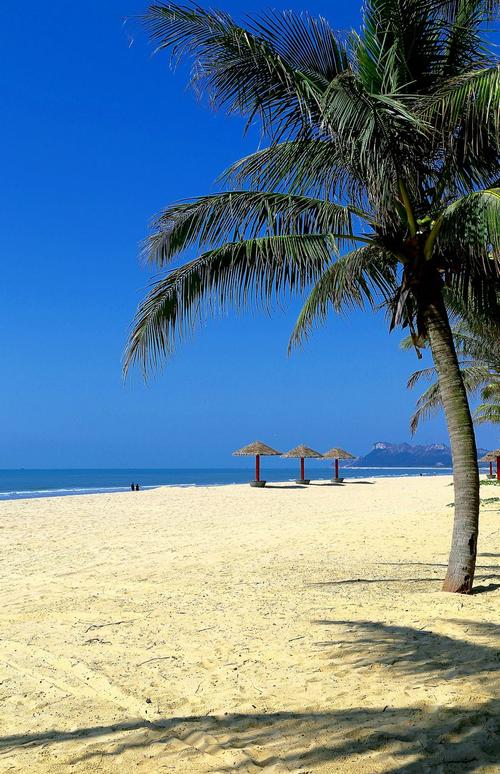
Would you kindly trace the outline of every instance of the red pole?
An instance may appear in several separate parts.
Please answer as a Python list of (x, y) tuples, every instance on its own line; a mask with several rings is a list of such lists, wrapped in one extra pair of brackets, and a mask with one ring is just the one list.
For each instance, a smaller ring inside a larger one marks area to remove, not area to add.
[(260, 481), (260, 455), (256, 454), (256, 460), (255, 471), (256, 481)]
[(335, 459), (335, 478), (339, 479), (339, 460), (337, 459)]
[(492, 478), (493, 474), (493, 465), (492, 461), (489, 462), (490, 475)]
[(301, 480), (304, 480), (305, 478), (305, 471), (304, 458), (302, 457), (301, 456), (300, 461)]
[(497, 456), (496, 460), (497, 470), (497, 480), (500, 481), (500, 456)]

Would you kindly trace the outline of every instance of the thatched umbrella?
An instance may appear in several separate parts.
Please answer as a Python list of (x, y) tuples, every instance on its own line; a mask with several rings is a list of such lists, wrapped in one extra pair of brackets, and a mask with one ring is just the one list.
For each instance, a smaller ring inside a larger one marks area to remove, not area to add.
[(332, 448), (325, 453), (322, 457), (329, 459), (333, 459), (335, 462), (335, 478), (333, 479), (335, 482), (339, 482), (343, 481), (343, 477), (341, 480), (339, 477), (339, 460), (355, 459), (355, 456), (344, 450), (340, 448)]
[(500, 482), (500, 449), (498, 449), (488, 453), (482, 458), (478, 461), (483, 462), (489, 462), (490, 466), (490, 478), (494, 478), (493, 467), (493, 462), (496, 461), (496, 477)]
[(478, 462), (488, 462), (489, 464), (489, 477), (493, 479), (493, 459), (494, 459), (491, 455), (491, 453), (488, 453), (478, 460), (480, 461)]
[(260, 441), (256, 441), (232, 453), (235, 456), (255, 456), (255, 480), (250, 482), (250, 486), (257, 487), (264, 487), (267, 482), (260, 479), (260, 456), (280, 456), (281, 452), (278, 451)]
[(300, 445), (282, 455), (283, 458), (300, 458), (300, 479), (296, 480), (296, 483), (303, 484), (309, 484), (311, 480), (305, 479), (305, 469), (304, 458), (322, 458), (322, 454), (310, 448), (303, 445)]

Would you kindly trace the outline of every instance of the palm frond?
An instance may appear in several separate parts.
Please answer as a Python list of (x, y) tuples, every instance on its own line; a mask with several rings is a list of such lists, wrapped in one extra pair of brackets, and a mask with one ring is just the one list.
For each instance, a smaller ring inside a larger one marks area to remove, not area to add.
[(481, 269), (491, 273), (492, 279), (495, 274), (500, 274), (500, 187), (471, 193), (458, 199), (446, 208), (435, 223), (426, 244), (426, 253), (429, 258), (434, 248), (444, 254), (449, 254), (452, 249), (456, 256), (462, 260), (472, 261), (472, 263), (481, 262)]
[(456, 259), (455, 264), (450, 267), (449, 271), (451, 275), (448, 280), (448, 299), (453, 298), (454, 302), (447, 301), (452, 308), (464, 310), (464, 315), (474, 333), (488, 330), (492, 338), (500, 336), (500, 297), (498, 291), (500, 285), (495, 264), (491, 261), (474, 260), (470, 263), (470, 257), (466, 255)]
[(373, 222), (373, 215), (371, 211), (365, 212), (366, 197), (362, 186), (354, 175), (350, 175), (348, 165), (349, 161), (341, 146), (322, 139), (301, 138), (274, 144), (256, 152), (236, 162), (227, 169), (220, 178), (220, 182), (231, 185), (248, 186), (252, 189), (271, 190), (281, 190), (294, 194), (302, 194), (333, 200), (347, 199), (360, 210), (360, 216), (369, 222)]
[(428, 121), (440, 127), (445, 145), (455, 142), (457, 135), (461, 130), (466, 133), (465, 142), (476, 155), (480, 153), (485, 139), (484, 135), (477, 131), (480, 127), (489, 127), (493, 131), (497, 147), (500, 140), (500, 113), (498, 109), (498, 102), (500, 90), (500, 63), (496, 65), (475, 70), (465, 70), (461, 75), (447, 80), (426, 102), (424, 113)]
[(329, 201), (303, 196), (272, 192), (248, 191), (239, 190), (220, 193), (173, 205), (162, 212), (154, 221), (154, 233), (148, 240), (145, 253), (148, 262), (162, 267), (190, 247), (205, 250), (227, 242), (234, 242), (266, 235), (325, 233), (335, 235), (341, 244), (343, 235), (348, 235), (351, 230), (351, 213), (349, 207), (339, 205)]
[(425, 3), (412, 0), (368, 0), (364, 9), (362, 34), (356, 42), (355, 49), (357, 65), (360, 73), (369, 90), (373, 92), (382, 93), (388, 88), (392, 90), (411, 85), (414, 93), (426, 92), (434, 82), (442, 61), (442, 45), (441, 34), (443, 23), (439, 5), (431, 0)]
[(454, 23), (461, 13), (463, 5), (467, 7), (471, 6), (474, 11), (476, 9), (481, 15), (481, 23), (485, 23), (490, 22), (498, 18), (500, 13), (500, 5), (499, 0), (434, 0), (435, 4), (439, 7), (440, 13), (447, 22)]
[(500, 328), (499, 303), (496, 287), (498, 278), (489, 265), (485, 265), (481, 274), (481, 261), (471, 269), (466, 265), (458, 264), (454, 273), (449, 280), (449, 286), (455, 295), (463, 297), (466, 301), (469, 313), (479, 318), (483, 316), (488, 321), (487, 327), (492, 337), (499, 335)]
[(490, 374), (490, 377), (495, 378), (495, 380), (485, 385), (485, 387), (481, 391), (481, 396), (483, 400), (494, 400), (500, 403), (500, 367), (495, 374)]
[[(442, 407), (442, 403), (439, 388), (439, 382), (435, 380), (417, 400), (416, 409), (410, 420), (410, 428), (413, 435), (421, 422), (431, 417)], [(460, 368), (464, 385), (468, 393), (471, 394), (475, 391), (490, 378), (489, 370), (473, 365)], [(436, 376), (436, 370), (433, 368), (415, 371), (410, 377), (407, 385), (410, 389), (414, 388), (417, 383), (423, 379), (429, 379)]]
[[(452, 330), (463, 382), (468, 395), (480, 390), (483, 400), (495, 400), (500, 403), (500, 336), (490, 335), (491, 321), (483, 310), (476, 312), (461, 295), (457, 295), (451, 288), (446, 288), (445, 302), (459, 317)], [(436, 368), (418, 370), (410, 376), (407, 386), (412, 389), (423, 379), (436, 379), (431, 386), (418, 400), (416, 409), (410, 423), (413, 434), (421, 422), (437, 410), (441, 403)], [(412, 343), (412, 337), (407, 337), (402, 343), (403, 348), (408, 349)]]
[(468, 393), (472, 394), (481, 388), (491, 379), (491, 370), (486, 366), (472, 362), (469, 364), (465, 364), (461, 369), (464, 385)]
[(453, 334), (456, 347), (458, 353), (461, 358), (468, 358), (480, 364), (486, 364), (490, 369), (496, 367), (500, 372), (500, 340), (488, 320), (485, 324), (485, 327), (481, 330), (472, 330), (464, 320), (453, 327)]
[(150, 366), (155, 368), (165, 356), (172, 354), (176, 340), (183, 337), (209, 316), (220, 314), (230, 308), (240, 309), (252, 304), (268, 309), (272, 303), (287, 295), (299, 293), (318, 280), (331, 260), (335, 247), (329, 234), (304, 235), (300, 236), (294, 234), (258, 238), (227, 244), (207, 252), (156, 281), (151, 290), (138, 309), (129, 338), (124, 360), (125, 373), (133, 363), (140, 363), (145, 377)]
[(413, 389), (421, 380), (429, 381), (432, 379), (436, 379), (437, 375), (436, 369), (433, 367), (429, 367), (431, 368), (422, 369), (415, 371), (409, 378), (407, 384), (407, 389)]
[(404, 351), (409, 351), (414, 349), (414, 343), (412, 335), (408, 335), (403, 338), (400, 343), (400, 348)]
[(342, 166), (349, 171), (349, 176), (362, 182), (374, 207), (383, 213), (399, 194), (399, 181), (403, 176), (412, 185), (415, 153), (419, 154), (419, 145), (414, 141), (417, 135), (424, 144), (427, 126), (419, 114), (414, 112), (401, 96), (396, 94), (369, 94), (359, 79), (353, 73), (345, 73), (332, 80), (321, 99), (321, 125), (328, 134), (342, 161)]
[(315, 18), (308, 13), (289, 10), (280, 11), (272, 10), (258, 18), (251, 24), (251, 28), (268, 43), (291, 68), (304, 73), (324, 86), (339, 74), (349, 68), (348, 50), (345, 45), (334, 32), (326, 19), (321, 16)]
[(303, 342), (309, 335), (314, 325), (324, 323), (330, 310), (339, 312), (357, 306), (363, 306), (365, 302), (373, 306), (376, 302), (391, 296), (395, 291), (396, 286), (395, 271), (395, 260), (376, 245), (367, 245), (338, 258), (334, 264), (327, 268), (312, 290), (301, 311), (292, 332), (289, 344), (289, 350)]
[(483, 36), (483, 23), (492, 16), (494, 2), (484, 2), (484, 0), (457, 0), (459, 1), (445, 4), (445, 8), (448, 13), (447, 23), (444, 31), (445, 39), (442, 73), (446, 78), (462, 76), (465, 72), (476, 71), (486, 66), (489, 61), (490, 53)]
[(500, 424), (500, 403), (492, 404), (485, 403), (487, 404), (480, 404), (476, 409), (473, 416), (473, 419), (476, 424), (492, 423), (496, 424)]
[(410, 420), (410, 427), (412, 435), (416, 432), (420, 423), (425, 420), (433, 416), (440, 409), (442, 405), (438, 382), (431, 384), (418, 400), (416, 405), (416, 409)]
[(195, 5), (160, 4), (150, 6), (146, 21), (158, 50), (169, 48), (175, 59), (187, 55), (194, 57), (195, 62), (192, 73), (192, 83), (200, 93), (208, 93), (211, 103), (230, 112), (245, 115), (251, 121), (254, 116), (259, 116), (264, 131), (275, 137), (290, 134), (306, 123), (317, 113), (317, 98), (324, 86), (336, 72), (346, 66), (347, 54), (325, 20), (316, 20), (305, 14), (299, 15), (292, 12), (272, 13), (253, 22), (244, 27), (237, 24), (230, 15), (222, 11), (206, 10)]

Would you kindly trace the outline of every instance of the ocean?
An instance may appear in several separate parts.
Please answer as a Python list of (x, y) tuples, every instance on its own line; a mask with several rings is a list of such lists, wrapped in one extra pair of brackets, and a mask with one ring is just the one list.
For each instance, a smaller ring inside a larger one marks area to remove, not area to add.
[[(120, 469), (0, 469), (0, 500), (121, 492), (128, 491), (132, 482), (140, 484), (141, 490), (161, 486), (200, 486), (245, 483), (254, 478), (254, 467), (237, 468)], [(393, 476), (451, 475), (451, 468), (355, 468), (341, 467), (340, 475), (346, 478), (367, 478)], [(299, 461), (293, 468), (289, 465), (281, 467), (274, 465), (267, 468), (263, 459), (260, 477), (270, 481), (292, 481), (299, 477)], [(313, 479), (328, 480), (332, 477), (332, 466), (306, 460), (306, 475)]]

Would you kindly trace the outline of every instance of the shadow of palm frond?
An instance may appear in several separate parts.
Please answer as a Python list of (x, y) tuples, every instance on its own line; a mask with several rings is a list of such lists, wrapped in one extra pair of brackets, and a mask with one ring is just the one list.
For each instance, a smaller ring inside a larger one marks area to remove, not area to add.
[[(428, 577), (385, 577), (381, 575), (371, 578), (346, 578), (336, 579), (329, 581), (320, 581), (308, 584), (313, 587), (319, 587), (338, 586), (360, 584), (409, 584), (430, 583), (437, 584), (437, 588), (440, 589), (442, 582), (442, 573), (439, 569), (448, 566), (444, 564), (426, 563), (416, 562), (400, 563), (384, 562), (379, 565), (406, 567), (407, 566), (427, 566), (436, 568), (436, 575)], [(500, 579), (500, 573), (491, 571), (500, 569), (499, 565), (479, 565), (475, 574), (475, 581), (494, 581)], [(498, 588), (498, 584), (492, 583), (486, 585), (474, 586), (473, 593), (479, 593), (487, 591), (493, 591)]]
[(389, 578), (382, 577), (374, 578), (358, 578), (338, 579), (330, 581), (321, 581), (309, 584), (313, 587), (321, 587), (342, 585), (365, 584), (377, 584), (400, 583), (413, 583), (413, 584), (430, 582), (439, 583), (441, 578), (438, 576), (433, 577)]
[[(493, 678), (498, 674), (500, 657), (497, 647), (436, 633), (428, 629), (417, 629), (408, 626), (392, 625), (374, 621), (316, 620), (314, 624), (331, 627), (340, 634), (340, 638), (316, 643), (318, 647), (333, 647), (331, 655), (335, 661), (351, 657), (355, 658), (355, 667), (363, 667), (378, 664), (390, 666), (405, 674), (415, 674), (420, 673), (434, 678), (437, 672), (447, 679), (457, 678), (491, 672)], [(500, 626), (492, 623), (483, 624), (470, 621), (461, 622), (457, 619), (451, 619), (450, 624), (465, 624), (465, 630), (480, 638), (486, 634), (496, 642), (500, 637)], [(347, 637), (341, 635), (347, 633)]]
[[(325, 762), (349, 771), (367, 771), (367, 763), (375, 771), (404, 774), (440, 771), (446, 774), (464, 774), (493, 767), (498, 759), (500, 728), (500, 701), (484, 699), (481, 703), (437, 707), (419, 706), (351, 707), (329, 711), (294, 711), (251, 713), (229, 713), (223, 716), (192, 715), (146, 720), (129, 720), (111, 725), (85, 727), (73, 731), (51, 730), (37, 734), (17, 734), (0, 738), (0, 755), (4, 756), (28, 745), (32, 756), (34, 748), (42, 748), (45, 757), (48, 747), (73, 743), (66, 753), (67, 766), (108, 758), (117, 761), (111, 765), (121, 766), (127, 755), (142, 751), (154, 768), (156, 756), (166, 768), (170, 759), (187, 768), (201, 754), (207, 772), (255, 772), (269, 766), (297, 769), (305, 772)], [(498, 649), (480, 641), (483, 637), (496, 638), (500, 628), (496, 624), (450, 619), (449, 626), (460, 626), (478, 641), (462, 640), (430, 631), (372, 621), (321, 620), (313, 622), (343, 634), (342, 638), (315, 644), (326, 649), (339, 645), (343, 664), (354, 670), (377, 663), (387, 665), (397, 673), (435, 680), (437, 675), (446, 680), (479, 675), (486, 680), (498, 673)], [(338, 659), (338, 649), (331, 657)]]
[[(328, 712), (280, 712), (265, 714), (229, 714), (223, 717), (201, 716), (176, 717), (155, 721), (130, 721), (107, 726), (82, 728), (72, 732), (54, 731), (36, 735), (17, 735), (0, 739), (0, 751), (26, 745), (45, 747), (51, 744), (80, 741), (86, 750), (68, 760), (69, 766), (94, 759), (117, 758), (131, 751), (147, 751), (152, 767), (157, 754), (166, 765), (169, 755), (183, 758), (187, 768), (190, 760), (200, 751), (213, 758), (213, 765), (205, 771), (223, 772), (254, 771), (275, 765), (298, 768), (302, 771), (324, 762), (338, 762), (354, 771), (370, 756), (370, 761), (384, 763), (384, 771), (405, 774), (419, 774), (439, 768), (445, 772), (472, 772), (488, 763), (494, 763), (498, 749), (500, 703), (489, 702), (478, 707), (453, 707), (435, 713), (419, 708), (401, 708), (353, 709)], [(221, 765), (224, 754), (233, 751), (245, 753), (239, 762)], [(100, 737), (112, 735), (113, 740), (100, 741)]]
[(490, 583), (486, 585), (482, 584), (473, 587), (473, 594), (489, 593), (498, 590), (500, 587), (500, 583)]

